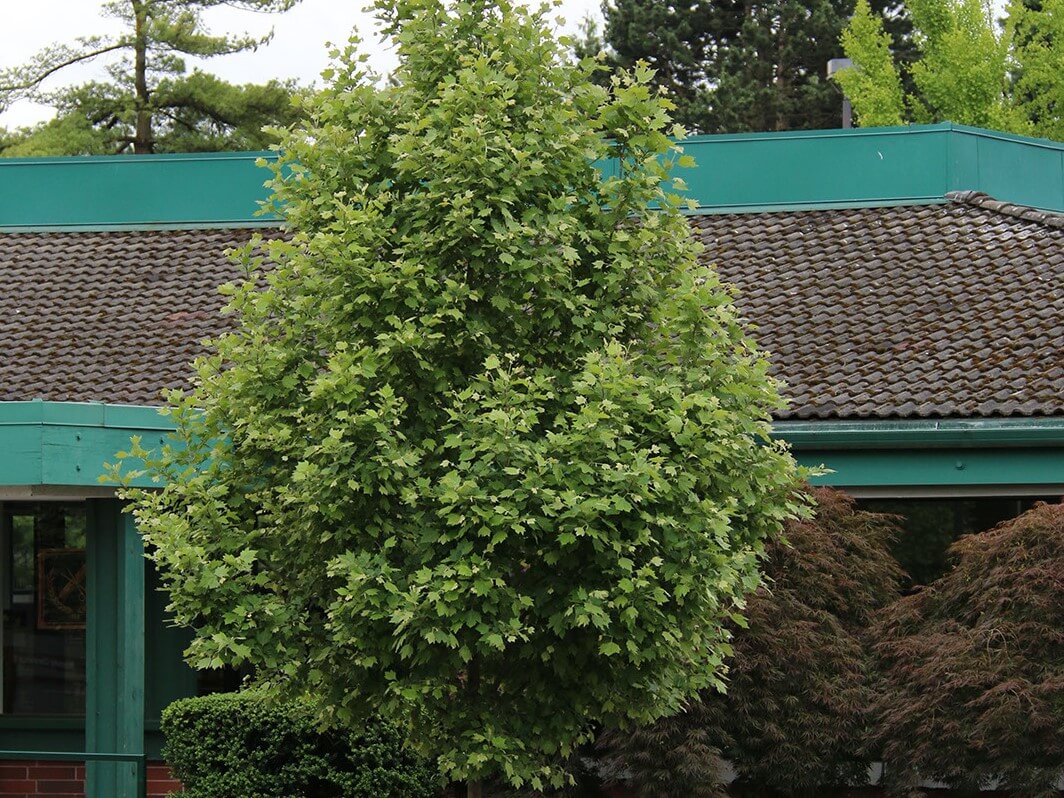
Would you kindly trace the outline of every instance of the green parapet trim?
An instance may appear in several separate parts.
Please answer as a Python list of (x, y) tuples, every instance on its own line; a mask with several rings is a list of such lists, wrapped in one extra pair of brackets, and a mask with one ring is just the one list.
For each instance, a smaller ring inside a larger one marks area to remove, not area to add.
[[(945, 123), (902, 127), (697, 136), (684, 140), (682, 148), (696, 159), (696, 167), (675, 170), (689, 188), (684, 192), (702, 213), (760, 212), (938, 203), (951, 191), (982, 191), (1000, 200), (1053, 211), (1064, 211), (1064, 143)], [(268, 195), (264, 183), (272, 174), (256, 164), (261, 159), (277, 159), (277, 152), (241, 152), (139, 156), (87, 156), (60, 158), (0, 159), (0, 232), (55, 230), (74, 231), (258, 226), (280, 224), (278, 217), (257, 214)], [(618, 174), (619, 162), (610, 159), (595, 164), (605, 176)]]
[(695, 157), (697, 167), (679, 171), (702, 212), (716, 213), (755, 212), (919, 204), (942, 201), (950, 191), (980, 191), (997, 199), (1047, 210), (1064, 211), (1064, 143), (947, 123), (847, 130), (822, 130), (692, 137), (684, 142), (685, 152)]
[(259, 159), (277, 159), (276, 152), (217, 153), (0, 159), (0, 228), (31, 229), (105, 229), (111, 226), (220, 226), (243, 225), (257, 220), (258, 204), (268, 197), (264, 184), (271, 173), (256, 165)]
[(960, 125), (952, 125), (949, 187), (950, 191), (978, 190), (997, 199), (1047, 210), (1064, 211), (1064, 144), (1050, 140), (1021, 136)]

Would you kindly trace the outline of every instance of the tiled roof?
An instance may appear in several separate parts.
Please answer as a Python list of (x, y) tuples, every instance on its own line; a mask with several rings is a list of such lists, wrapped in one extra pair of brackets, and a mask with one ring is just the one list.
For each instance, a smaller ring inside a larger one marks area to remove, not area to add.
[[(692, 227), (707, 245), (704, 255), (740, 293), (739, 304), (762, 346), (770, 351), (791, 403), (786, 418), (875, 418), (1064, 415), (1064, 218), (967, 194), (941, 205), (702, 216), (692, 217)], [(234, 229), (177, 231), (0, 233), (0, 401), (32, 399), (158, 404), (161, 390), (182, 385), (189, 375), (187, 361), (201, 350), (200, 340), (225, 328), (216, 286), (237, 275), (223, 250), (247, 241), (251, 231)]]
[(773, 356), (775, 373), (787, 383), (788, 410), (781, 418), (881, 418), (1064, 415), (1064, 217), (998, 202), (981, 194), (962, 193), (939, 205), (700, 216), (692, 224), (705, 245), (704, 258), (740, 291), (739, 306), (757, 327), (755, 337)]
[(0, 233), (0, 401), (22, 400), (85, 401), (159, 405), (163, 389), (186, 384), (189, 360), (202, 351), (199, 341), (219, 331), (226, 321), (218, 314), (222, 303), (216, 286), (235, 277), (236, 271), (223, 252), (246, 241), (252, 233), (245, 229), (214, 230), (107, 232)]

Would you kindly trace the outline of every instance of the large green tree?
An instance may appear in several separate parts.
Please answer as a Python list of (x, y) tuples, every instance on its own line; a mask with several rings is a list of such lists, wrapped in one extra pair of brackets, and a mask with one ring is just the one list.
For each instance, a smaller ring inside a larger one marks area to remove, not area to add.
[[(189, 657), (195, 666), (253, 663), (260, 682), (281, 692), (319, 696), (336, 722), (353, 723), (372, 711), (402, 725), (413, 743), (478, 796), (480, 779), (496, 773), (516, 785), (561, 779), (556, 766), (602, 722), (619, 725), (675, 712), (694, 691), (716, 685), (738, 599), (756, 586), (763, 543), (804, 507), (798, 469), (784, 446), (770, 439), (770, 414), (780, 401), (766, 358), (746, 335), (728, 290), (702, 265), (667, 172), (680, 157), (666, 108), (644, 68), (605, 89), (590, 82), (595, 63), (574, 64), (545, 27), (544, 14), (506, 1), (382, 0), (378, 10), (398, 48), (393, 83), (383, 86), (360, 69), (355, 45), (343, 52), (325, 91), (307, 102), (309, 122), (288, 135), (272, 186), (290, 236), (256, 243), (241, 253), (250, 276), (229, 291), (238, 326), (198, 362), (195, 389), (170, 397), (180, 443), (147, 463), (162, 490), (136, 493), (136, 515), (170, 592), (175, 618), (196, 630)], [(594, 164), (610, 157), (620, 166), (607, 177)]]
[[(707, 133), (838, 127), (840, 123), (841, 93), (825, 76), (827, 61), (840, 54), (838, 38), (854, 7), (853, 0), (702, 0), (677, 5), (657, 0), (609, 0), (602, 6), (606, 22), (604, 35), (610, 62), (627, 67), (644, 60), (656, 71), (655, 84), (664, 88), (677, 106), (675, 118), (693, 131)], [(902, 45), (907, 41), (908, 21), (900, 11), (900, 0), (876, 0), (876, 12)]]
[[(261, 12), (281, 12), (299, 0), (112, 0), (104, 5), (104, 13), (121, 21), (124, 31), (115, 35), (85, 37), (72, 44), (55, 44), (43, 50), (26, 64), (0, 71), (0, 110), (23, 98), (56, 107), (58, 118), (41, 125), (0, 135), (0, 154), (8, 156), (137, 153), (264, 148), (272, 139), (261, 129), (267, 125), (286, 125), (295, 121), (294, 84), (274, 80), (264, 84), (233, 85), (200, 70), (188, 71), (185, 57), (209, 58), (254, 49), (266, 40), (256, 37), (212, 34), (204, 24), (203, 11), (223, 4)], [(108, 58), (107, 79), (51, 90), (49, 79), (73, 65)]]
[(1064, 0), (1047, 0), (1037, 3), (1015, 0), (1008, 7), (1006, 18), (999, 23), (990, 7), (977, 0), (906, 0), (913, 23), (918, 56), (910, 63), (899, 64), (893, 52), (893, 41), (865, 0), (858, 0), (854, 17), (842, 36), (843, 47), (857, 68), (839, 73), (837, 79), (852, 101), (858, 122), (865, 126), (948, 121), (1064, 140)]

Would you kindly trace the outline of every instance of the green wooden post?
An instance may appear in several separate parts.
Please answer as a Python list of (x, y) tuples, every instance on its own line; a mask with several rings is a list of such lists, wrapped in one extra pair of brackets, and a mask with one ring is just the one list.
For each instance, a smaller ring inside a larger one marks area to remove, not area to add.
[[(142, 754), (144, 750), (145, 684), (145, 565), (143, 545), (132, 518), (122, 513), (119, 501), (107, 499), (89, 501), (87, 552), (88, 586), (86, 742), (88, 752)], [(86, 766), (86, 798), (137, 798), (142, 777), (136, 764), (93, 762)]]

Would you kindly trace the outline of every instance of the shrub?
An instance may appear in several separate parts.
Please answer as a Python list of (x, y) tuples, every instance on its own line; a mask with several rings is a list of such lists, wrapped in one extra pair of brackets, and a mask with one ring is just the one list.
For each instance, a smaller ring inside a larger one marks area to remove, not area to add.
[(186, 786), (186, 798), (412, 798), (435, 798), (440, 790), (434, 769), (405, 749), (397, 730), (378, 721), (356, 731), (320, 730), (312, 713), (306, 705), (271, 703), (252, 691), (185, 699), (173, 703), (163, 712), (162, 729), (166, 740), (163, 754), (174, 774)]
[(942, 781), (964, 791), (994, 785), (1028, 797), (1058, 795), (1055, 787), (1064, 774), (1064, 505), (1041, 505), (987, 532), (963, 537), (950, 548), (957, 566), (927, 588), (894, 604), (877, 629), (886, 683), (879, 702), (882, 718), (881, 742), (888, 783), (895, 794), (912, 793), (923, 778)]
[(726, 794), (721, 785), (724, 767), (716, 743), (719, 735), (706, 724), (706, 712), (704, 703), (695, 702), (684, 711), (650, 725), (642, 726), (623, 732), (607, 732), (600, 741), (606, 754), (603, 760), (602, 774), (608, 783), (625, 783), (642, 798), (723, 798)]
[(770, 583), (749, 596), (746, 628), (736, 628), (726, 695), (710, 694), (697, 707), (633, 734), (610, 733), (606, 741), (608, 766), (618, 773), (626, 772), (638, 794), (647, 798), (710, 798), (718, 793), (722, 773), (717, 751), (737, 770), (736, 789), (751, 795), (822, 795), (831, 787), (863, 781), (868, 764), (858, 756), (867, 735), (869, 706), (873, 703), (872, 650), (865, 632), (877, 611), (896, 598), (901, 571), (890, 554), (890, 544), (897, 531), (894, 517), (857, 510), (852, 499), (837, 490), (819, 489), (812, 492), (818, 506), (814, 519), (788, 524), (783, 540), (769, 546), (764, 566)]

